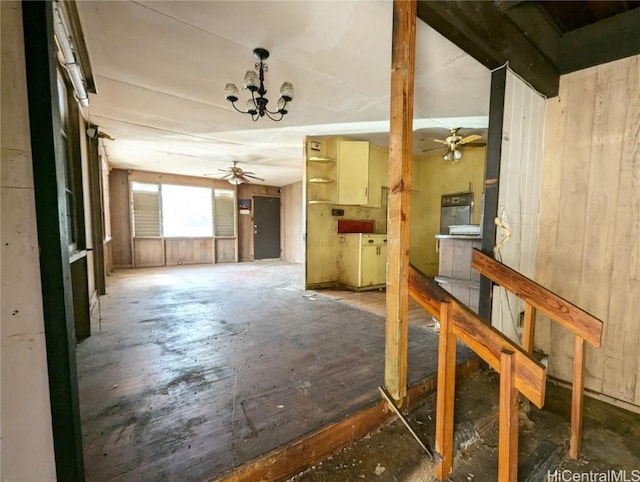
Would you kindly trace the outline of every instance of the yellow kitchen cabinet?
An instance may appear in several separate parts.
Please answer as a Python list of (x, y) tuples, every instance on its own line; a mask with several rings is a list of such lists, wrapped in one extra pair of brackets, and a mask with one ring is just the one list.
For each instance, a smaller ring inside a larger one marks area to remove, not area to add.
[(369, 176), (369, 141), (352, 141), (340, 140), (338, 144), (337, 167), (337, 203), (348, 205), (368, 205)]
[(386, 284), (387, 236), (382, 234), (351, 233), (339, 235), (340, 254), (339, 258), (340, 270), (340, 282), (350, 288), (357, 290), (383, 288)]

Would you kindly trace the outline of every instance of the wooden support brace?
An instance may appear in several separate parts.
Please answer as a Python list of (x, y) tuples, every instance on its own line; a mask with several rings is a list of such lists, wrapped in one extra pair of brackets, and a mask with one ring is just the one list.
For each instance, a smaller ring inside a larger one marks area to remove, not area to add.
[(388, 180), (388, 222), (386, 314), (385, 373), (385, 385), (393, 398), (402, 404), (406, 395), (408, 347), (408, 289), (409, 269), (411, 173), (413, 134), (413, 119), (416, 19), (416, 1), (394, 0), (393, 7), (392, 58)]
[(569, 454), (572, 459), (577, 460), (579, 455), (581, 439), (583, 403), (584, 375), (586, 341), (579, 336), (575, 336), (574, 347), (573, 378), (571, 414), (571, 430)]
[(436, 411), (436, 452), (442, 457), (436, 468), (436, 477), (441, 481), (450, 474), (453, 466), (454, 418), (455, 385), (456, 349), (456, 338), (453, 332), (453, 325), (450, 315), (450, 303), (441, 303), (440, 312), (440, 326), (438, 360), (437, 394)]
[(500, 366), (499, 443), (498, 470), (498, 482), (512, 482), (517, 480), (518, 458), (518, 425), (519, 421), (518, 404), (518, 392), (515, 386), (515, 357), (513, 352), (504, 350), (501, 354)]
[(533, 354), (534, 345), (535, 325), (536, 309), (531, 305), (527, 302), (525, 302), (523, 333), (522, 345), (524, 350), (529, 354)]

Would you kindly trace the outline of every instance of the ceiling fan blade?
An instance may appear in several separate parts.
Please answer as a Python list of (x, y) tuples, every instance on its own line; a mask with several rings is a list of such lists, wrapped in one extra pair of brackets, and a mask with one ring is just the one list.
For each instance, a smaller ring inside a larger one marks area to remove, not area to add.
[(261, 181), (266, 181), (262, 178), (260, 178), (256, 176), (252, 175), (249, 174), (245, 172), (243, 175), (243, 177), (245, 177)]
[(483, 147), (487, 145), (487, 143), (485, 142), (473, 142), (471, 143), (465, 144), (465, 147)]
[(229, 168), (225, 169), (223, 169), (219, 168), (218, 171), (227, 172), (231, 171), (230, 170)]
[(449, 143), (447, 141), (439, 139), (433, 139), (433, 141), (447, 145), (449, 145)]
[(478, 140), (482, 138), (482, 136), (476, 134), (472, 134), (464, 138), (459, 141), (460, 144), (465, 144)]
[(440, 146), (438, 147), (434, 147), (426, 149), (424, 149), (420, 152), (427, 152), (435, 150), (441, 150), (445, 148)]

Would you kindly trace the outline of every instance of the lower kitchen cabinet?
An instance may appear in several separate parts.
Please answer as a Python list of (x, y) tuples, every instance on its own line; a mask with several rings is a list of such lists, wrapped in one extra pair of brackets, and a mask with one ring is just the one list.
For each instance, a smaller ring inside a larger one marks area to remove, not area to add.
[(380, 234), (370, 234), (354, 233), (340, 235), (339, 241), (340, 251), (339, 261), (340, 265), (340, 282), (350, 288), (358, 290), (380, 288), (386, 286), (387, 236)]

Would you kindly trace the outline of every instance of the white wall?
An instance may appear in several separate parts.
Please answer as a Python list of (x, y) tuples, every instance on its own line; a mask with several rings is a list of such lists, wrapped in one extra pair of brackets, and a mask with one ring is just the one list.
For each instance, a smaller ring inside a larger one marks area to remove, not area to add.
[(0, 297), (0, 480), (5, 481), (44, 481), (55, 480), (55, 470), (45, 346), (44, 325), (41, 290), (32, 167), (27, 107), (27, 98), (22, 25), (21, 2), (1, 1), (1, 13), (1, 146)]
[(304, 249), (305, 245), (303, 235), (304, 231), (303, 216), (304, 203), (303, 196), (303, 184), (301, 181), (285, 186), (282, 190), (281, 198), (282, 202), (281, 227), (282, 231), (282, 258), (287, 261), (304, 262)]
[[(545, 98), (539, 94), (508, 70), (506, 79), (505, 102), (498, 207), (498, 215), (505, 226), (509, 229), (511, 236), (500, 249), (496, 258), (527, 277), (533, 278), (535, 274), (536, 249), (538, 236), (538, 226), (545, 112)], [(493, 294), (492, 324), (514, 341), (519, 341), (521, 328), (519, 324), (520, 313), (524, 308), (522, 301), (502, 288), (495, 286)], [(497, 245), (506, 237), (507, 233), (498, 228), (496, 238)]]

